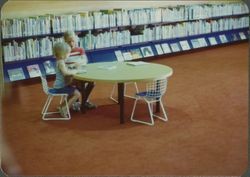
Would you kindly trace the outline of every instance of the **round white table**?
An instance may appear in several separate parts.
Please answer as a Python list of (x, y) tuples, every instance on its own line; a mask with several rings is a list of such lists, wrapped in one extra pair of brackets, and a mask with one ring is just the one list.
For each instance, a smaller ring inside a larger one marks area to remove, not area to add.
[[(109, 82), (118, 84), (118, 101), (120, 105), (120, 124), (124, 123), (124, 83), (129, 82), (147, 81), (160, 79), (161, 78), (167, 78), (173, 74), (173, 70), (169, 67), (164, 65), (152, 63), (148, 63), (139, 61), (139, 63), (131, 62), (103, 62), (87, 64), (84, 69), (86, 72), (79, 73), (73, 76), (75, 80), (81, 81), (81, 86), (82, 100), (85, 100), (85, 82)], [(82, 112), (85, 112), (84, 102), (83, 101), (81, 106)]]

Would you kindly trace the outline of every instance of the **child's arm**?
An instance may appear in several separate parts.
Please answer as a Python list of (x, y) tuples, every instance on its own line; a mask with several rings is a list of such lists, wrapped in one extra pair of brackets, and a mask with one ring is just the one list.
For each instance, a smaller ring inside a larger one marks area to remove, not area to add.
[(72, 76), (77, 73), (77, 70), (68, 70), (66, 66), (64, 61), (62, 60), (61, 59), (58, 63), (59, 70), (61, 71), (64, 76)]

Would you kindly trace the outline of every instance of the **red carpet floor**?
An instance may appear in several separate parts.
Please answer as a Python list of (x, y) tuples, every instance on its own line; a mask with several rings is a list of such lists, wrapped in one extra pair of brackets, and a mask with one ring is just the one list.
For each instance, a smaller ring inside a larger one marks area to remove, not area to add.
[[(125, 124), (119, 124), (119, 107), (108, 99), (113, 84), (96, 83), (96, 87), (91, 96), (91, 101), (99, 105), (97, 109), (88, 111), (86, 114), (72, 113), (72, 119), (68, 121), (42, 121), (40, 113), (46, 98), (39, 82), (25, 85), (6, 85), (6, 89), (2, 104), (2, 133), (9, 151), (21, 170), (20, 175), (168, 175), (235, 176), (241, 176), (247, 168), (248, 136), (248, 42), (229, 46), (210, 49), (174, 56), (158, 58), (150, 61), (170, 66), (174, 69), (174, 74), (169, 80), (168, 90), (164, 98), (169, 120), (165, 123), (157, 119), (154, 127), (131, 122), (129, 118), (132, 110), (133, 99), (125, 99)], [(136, 115), (147, 116), (146, 107), (141, 103)], [(9, 163), (4, 157), (1, 164), (6, 171)], [(133, 86), (128, 86), (128, 92), (132, 94)]]

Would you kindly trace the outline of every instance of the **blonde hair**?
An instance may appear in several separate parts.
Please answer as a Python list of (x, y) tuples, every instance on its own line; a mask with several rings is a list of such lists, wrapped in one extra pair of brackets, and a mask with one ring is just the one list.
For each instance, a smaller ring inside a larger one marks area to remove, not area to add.
[(78, 39), (78, 38), (74, 31), (66, 31), (64, 34), (64, 38), (65, 42), (68, 38), (74, 38), (76, 42)]
[(67, 43), (63, 42), (59, 42), (55, 43), (53, 47), (53, 51), (54, 55), (56, 58), (66, 56), (66, 54), (67, 54), (71, 52), (71, 48), (70, 47)]

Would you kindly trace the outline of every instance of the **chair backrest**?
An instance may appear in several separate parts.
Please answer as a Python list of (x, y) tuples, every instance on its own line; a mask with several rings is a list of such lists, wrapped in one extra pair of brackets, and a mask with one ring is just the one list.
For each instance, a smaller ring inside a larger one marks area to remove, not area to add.
[(167, 78), (163, 78), (161, 79), (155, 80), (150, 82), (146, 84), (146, 92), (147, 90), (146, 95), (148, 97), (160, 97), (164, 95), (166, 91), (167, 87)]
[(47, 94), (48, 94), (49, 89), (48, 84), (46, 78), (46, 76), (42, 76), (42, 74), (40, 77), (41, 79), (43, 91)]

